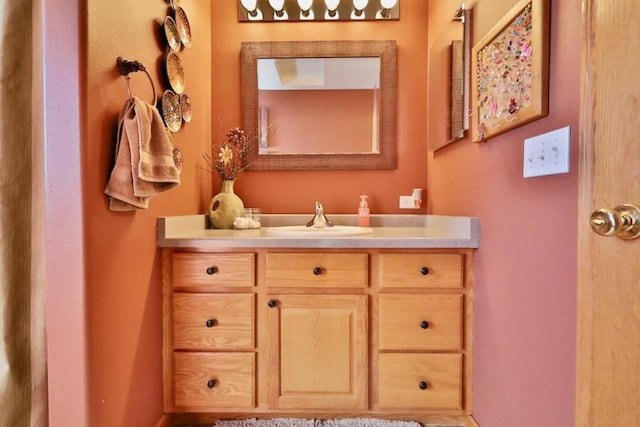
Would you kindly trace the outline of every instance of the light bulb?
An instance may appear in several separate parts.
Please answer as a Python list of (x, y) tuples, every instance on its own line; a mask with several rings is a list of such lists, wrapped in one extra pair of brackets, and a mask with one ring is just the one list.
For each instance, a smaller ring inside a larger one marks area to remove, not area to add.
[(360, 11), (366, 8), (367, 4), (368, 4), (368, 0), (353, 0), (353, 5), (355, 9)]
[(269, 0), (269, 3), (272, 8), (276, 11), (280, 11), (283, 9), (284, 5), (284, 0)]
[(351, 19), (354, 20), (363, 20), (365, 19), (365, 15), (364, 10), (366, 8), (368, 4), (368, 0), (353, 0), (353, 3), (354, 9), (351, 13)]
[(394, 7), (396, 5), (397, 1), (398, 0), (380, 0), (380, 2), (381, 6), (385, 9), (390, 9)]
[(307, 11), (312, 8), (313, 0), (298, 0), (298, 4), (301, 10), (306, 11)]
[(327, 9), (331, 11), (335, 11), (337, 8), (340, 2), (340, 0), (325, 0), (325, 2)]
[(251, 12), (255, 10), (257, 6), (257, 0), (241, 0), (241, 3), (244, 8), (248, 11)]

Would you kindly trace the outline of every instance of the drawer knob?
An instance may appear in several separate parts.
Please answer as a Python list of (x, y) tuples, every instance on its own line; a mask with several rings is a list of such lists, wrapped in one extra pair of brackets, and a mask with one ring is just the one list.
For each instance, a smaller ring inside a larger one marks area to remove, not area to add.
[(425, 276), (429, 274), (429, 268), (425, 266), (423, 266), (422, 268), (421, 266), (420, 273), (424, 276)]
[(425, 390), (429, 387), (428, 386), (427, 382), (423, 381), (420, 381), (418, 385), (421, 390)]
[(209, 389), (213, 389), (217, 384), (217, 381), (212, 379), (207, 382), (207, 386)]
[(319, 267), (315, 267), (313, 270), (313, 274), (316, 276), (318, 276), (322, 273), (322, 269)]
[(211, 328), (215, 326), (216, 324), (216, 323), (215, 319), (208, 319), (206, 322), (206, 326), (207, 328)]
[(212, 275), (214, 274), (218, 271), (217, 267), (213, 266), (206, 268), (206, 272), (208, 275)]
[(424, 320), (420, 322), (420, 327), (423, 329), (428, 329), (429, 327), (430, 326), (428, 321)]
[(277, 306), (277, 301), (273, 299), (272, 299), (268, 301), (268, 307), (273, 308)]

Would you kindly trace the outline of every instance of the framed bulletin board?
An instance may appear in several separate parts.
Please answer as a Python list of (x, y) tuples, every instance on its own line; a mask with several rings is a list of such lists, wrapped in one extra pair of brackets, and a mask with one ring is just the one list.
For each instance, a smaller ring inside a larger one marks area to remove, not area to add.
[(472, 48), (472, 80), (471, 89), (472, 137), (474, 142), (483, 142), (490, 138), (548, 115), (549, 25), (550, 21), (549, 0), (521, 0)]

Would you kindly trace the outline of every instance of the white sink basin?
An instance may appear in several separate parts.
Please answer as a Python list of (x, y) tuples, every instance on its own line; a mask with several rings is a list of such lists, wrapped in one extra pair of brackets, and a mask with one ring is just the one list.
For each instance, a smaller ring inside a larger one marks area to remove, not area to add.
[(337, 225), (330, 227), (307, 227), (303, 225), (298, 226), (288, 226), (272, 227), (266, 228), (265, 232), (267, 236), (300, 237), (336, 237), (369, 234), (373, 232), (373, 229), (366, 227), (347, 226)]

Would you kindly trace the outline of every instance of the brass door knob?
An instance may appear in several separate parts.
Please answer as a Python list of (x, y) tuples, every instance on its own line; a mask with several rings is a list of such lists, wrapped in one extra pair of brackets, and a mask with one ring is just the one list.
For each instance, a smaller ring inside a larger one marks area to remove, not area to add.
[(592, 229), (597, 233), (604, 236), (616, 236), (623, 239), (633, 239), (640, 236), (640, 209), (636, 206), (628, 204), (624, 204), (612, 209), (600, 209), (592, 213), (590, 220)]

